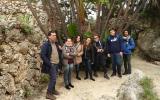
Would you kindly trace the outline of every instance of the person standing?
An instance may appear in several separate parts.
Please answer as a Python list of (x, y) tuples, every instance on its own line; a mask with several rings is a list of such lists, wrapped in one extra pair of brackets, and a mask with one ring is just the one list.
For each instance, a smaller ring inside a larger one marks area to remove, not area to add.
[(76, 52), (75, 61), (76, 75), (76, 79), (81, 80), (81, 78), (79, 76), (80, 69), (80, 65), (82, 62), (83, 49), (82, 38), (79, 34), (76, 38), (75, 44)]
[(84, 49), (84, 56), (85, 70), (86, 75), (84, 79), (86, 79), (84, 80), (88, 79), (88, 73), (90, 75), (90, 79), (93, 81), (95, 81), (95, 80), (92, 75), (92, 70), (91, 66), (94, 62), (94, 48), (92, 43), (91, 38), (88, 37), (85, 42)]
[(115, 29), (111, 29), (110, 32), (110, 34), (107, 39), (107, 44), (108, 54), (109, 58), (111, 55), (112, 63), (112, 68), (113, 72), (111, 76), (112, 78), (112, 76), (116, 76), (116, 73), (118, 73), (118, 77), (122, 78), (120, 77), (122, 77), (121, 73), (122, 59), (123, 54), (122, 53), (122, 40), (120, 35), (116, 33)]
[(68, 38), (65, 43), (62, 49), (63, 57), (64, 67), (65, 65), (64, 72), (64, 78), (65, 88), (69, 90), (72, 89), (70, 87), (74, 88), (74, 87), (71, 82), (72, 72), (72, 71), (74, 64), (74, 58), (76, 55), (75, 47), (73, 45), (72, 39)]
[(133, 38), (129, 35), (128, 31), (124, 31), (122, 39), (122, 45), (123, 57), (125, 72), (124, 71), (123, 75), (130, 74), (131, 74), (131, 55), (132, 51), (131, 50), (135, 48), (135, 44)]
[(97, 34), (95, 34), (94, 37), (94, 41), (95, 41), (94, 45), (95, 49), (95, 61), (94, 72), (94, 76), (98, 77), (96, 76), (98, 76), (97, 73), (98, 68), (96, 67), (103, 67), (104, 69), (104, 76), (106, 79), (110, 79), (109, 78), (107, 74), (107, 69), (106, 65), (105, 52), (106, 51), (105, 47), (105, 43), (101, 41), (100, 40), (100, 36)]
[(55, 100), (57, 98), (53, 95), (59, 95), (59, 92), (55, 90), (56, 80), (56, 75), (57, 71), (56, 70), (58, 66), (59, 62), (59, 50), (58, 45), (56, 41), (57, 41), (57, 37), (56, 32), (49, 31), (48, 34), (48, 41), (45, 42), (42, 46), (40, 56), (41, 54), (41, 58), (43, 62), (42, 68), (42, 72), (45, 73), (49, 74), (50, 78), (50, 81), (49, 82), (47, 91), (46, 96), (47, 99)]

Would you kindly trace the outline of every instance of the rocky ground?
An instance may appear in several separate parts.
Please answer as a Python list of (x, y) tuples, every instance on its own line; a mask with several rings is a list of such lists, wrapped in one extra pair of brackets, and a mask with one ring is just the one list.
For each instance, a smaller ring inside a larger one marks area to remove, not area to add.
[[(117, 77), (114, 77), (109, 80), (104, 79), (103, 77), (103, 73), (101, 73), (98, 78), (97, 77), (95, 82), (94, 82), (90, 80), (84, 80), (80, 81), (76, 80), (73, 76), (73, 83), (75, 86), (75, 88), (69, 91), (64, 88), (63, 83), (62, 77), (60, 77), (58, 78), (57, 89), (58, 90), (60, 91), (61, 95), (57, 97), (57, 100), (65, 100), (63, 99), (72, 100), (115, 100), (116, 94), (117, 96), (117, 91), (120, 87), (123, 82), (125, 82), (125, 81), (130, 75), (125, 76), (121, 79)], [(143, 60), (138, 57), (133, 57), (132, 62), (133, 68), (133, 72), (138, 69), (144, 72), (144, 74), (153, 79), (154, 84), (154, 88), (160, 98), (160, 83), (159, 85), (160, 77), (160, 66), (149, 63)], [(34, 98), (31, 99), (33, 100), (46, 100), (45, 98), (46, 88), (41, 94), (41, 95)], [(84, 77), (84, 74), (82, 73), (81, 77)], [(109, 75), (111, 75), (111, 71), (109, 71)]]

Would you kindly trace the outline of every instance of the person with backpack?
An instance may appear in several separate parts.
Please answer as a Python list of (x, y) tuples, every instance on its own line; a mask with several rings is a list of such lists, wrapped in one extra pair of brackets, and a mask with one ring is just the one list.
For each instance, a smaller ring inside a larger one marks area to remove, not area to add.
[(79, 34), (76, 38), (75, 43), (76, 52), (75, 61), (76, 74), (76, 78), (77, 80), (81, 80), (81, 78), (79, 76), (80, 69), (80, 65), (82, 62), (83, 49), (82, 38)]
[(57, 70), (56, 70), (58, 66), (60, 58), (59, 57), (59, 47), (57, 41), (57, 36), (56, 32), (49, 31), (48, 34), (48, 41), (45, 42), (42, 46), (40, 55), (43, 62), (42, 67), (42, 73), (46, 73), (49, 74), (50, 78), (50, 81), (49, 82), (47, 91), (46, 96), (47, 99), (56, 100), (56, 97), (53, 95), (59, 95), (59, 93), (60, 92), (56, 91), (55, 87), (56, 83), (56, 76)]
[(72, 88), (74, 88), (74, 84), (73, 86), (71, 80), (72, 76), (72, 72), (74, 64), (74, 59), (76, 55), (76, 51), (74, 46), (73, 45), (72, 39), (70, 38), (68, 38), (65, 43), (63, 47), (62, 46), (63, 59), (64, 67), (65, 65), (64, 72), (64, 80), (65, 88), (69, 90)]
[(135, 47), (135, 44), (133, 38), (129, 35), (128, 31), (124, 31), (122, 39), (122, 44), (123, 58), (125, 71), (124, 71), (123, 75), (130, 74), (131, 74), (131, 57), (132, 51)]
[(107, 49), (108, 53), (108, 57), (111, 57), (112, 61), (112, 68), (113, 72), (111, 76), (111, 77), (116, 76), (117, 72), (118, 73), (118, 77), (122, 78), (120, 77), (122, 77), (121, 73), (122, 59), (123, 54), (122, 53), (122, 41), (121, 36), (117, 33), (116, 33), (115, 29), (111, 29), (110, 32), (110, 34), (107, 39), (107, 47), (108, 51)]

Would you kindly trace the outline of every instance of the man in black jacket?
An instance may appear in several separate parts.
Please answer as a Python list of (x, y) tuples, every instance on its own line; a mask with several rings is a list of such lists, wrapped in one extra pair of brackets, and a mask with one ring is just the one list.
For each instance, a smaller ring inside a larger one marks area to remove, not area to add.
[(106, 50), (105, 49), (105, 43), (101, 41), (100, 40), (100, 36), (97, 34), (95, 34), (94, 37), (94, 41), (95, 41), (94, 45), (95, 51), (95, 58), (94, 62), (95, 60), (94, 71), (94, 76), (98, 76), (97, 73), (98, 67), (103, 67), (104, 69), (104, 76), (106, 79), (110, 79), (109, 78), (107, 74), (107, 69), (105, 55)]
[(56, 75), (57, 71), (56, 70), (58, 66), (59, 62), (59, 48), (57, 42), (56, 43), (57, 39), (56, 32), (50, 32), (52, 31), (48, 32), (48, 41), (47, 41), (42, 45), (41, 52), (41, 56), (43, 63), (42, 68), (42, 72), (45, 73), (49, 74), (50, 78), (50, 81), (48, 87), (46, 97), (48, 99), (54, 100), (57, 98), (53, 95), (59, 95), (59, 92), (55, 90), (56, 80)]

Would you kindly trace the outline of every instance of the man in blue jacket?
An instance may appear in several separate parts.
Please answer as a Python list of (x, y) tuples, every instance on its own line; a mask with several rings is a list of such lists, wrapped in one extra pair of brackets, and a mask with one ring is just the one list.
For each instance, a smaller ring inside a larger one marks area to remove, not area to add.
[(123, 75), (130, 74), (131, 74), (131, 55), (132, 51), (131, 50), (135, 48), (135, 44), (133, 38), (129, 35), (128, 31), (124, 31), (124, 33), (122, 39), (122, 45), (123, 57), (124, 63), (125, 73), (124, 71)]
[(116, 33), (115, 29), (111, 29), (110, 32), (110, 34), (107, 39), (107, 45), (108, 53), (108, 57), (111, 57), (112, 59), (112, 68), (113, 72), (111, 76), (112, 78), (112, 76), (116, 76), (116, 73), (118, 73), (118, 77), (122, 78), (120, 77), (122, 77), (121, 72), (122, 58), (122, 44), (121, 37), (120, 35)]
[(45, 73), (49, 74), (50, 78), (50, 80), (47, 91), (46, 98), (49, 99), (54, 100), (57, 98), (53, 95), (59, 95), (59, 92), (55, 90), (56, 80), (56, 71), (57, 73), (56, 68), (58, 67), (59, 61), (59, 48), (57, 43), (57, 39), (56, 32), (54, 32), (50, 31), (49, 33), (48, 31), (48, 41), (47, 41), (42, 45), (41, 52), (41, 58), (43, 62), (42, 68), (42, 72)]

